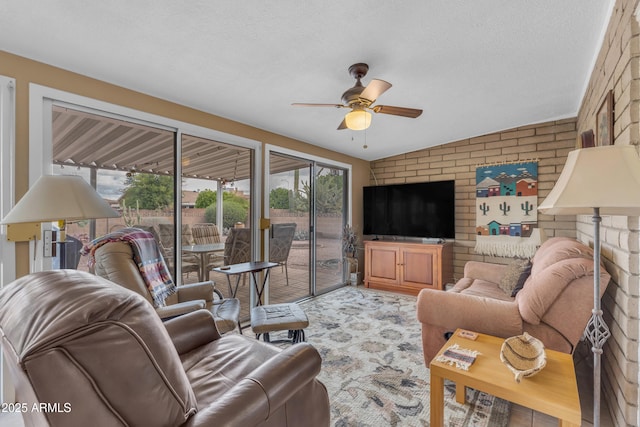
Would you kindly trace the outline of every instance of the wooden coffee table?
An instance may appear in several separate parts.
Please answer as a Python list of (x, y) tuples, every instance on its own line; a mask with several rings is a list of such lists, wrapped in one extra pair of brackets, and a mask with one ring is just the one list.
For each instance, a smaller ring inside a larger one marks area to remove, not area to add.
[(430, 363), (430, 381), (431, 385), (430, 408), (430, 427), (439, 427), (443, 425), (444, 411), (444, 378), (456, 382), (456, 402), (465, 403), (465, 387), (469, 387), (558, 418), (560, 427), (581, 426), (581, 411), (572, 355), (546, 349), (547, 363), (544, 369), (532, 377), (522, 379), (520, 383), (515, 382), (513, 373), (500, 361), (499, 352), (504, 339), (480, 334), (475, 341), (459, 337), (457, 330), (440, 351), (438, 356), (451, 345), (457, 344), (462, 348), (479, 351), (480, 353), (467, 372), (448, 364), (434, 361)]

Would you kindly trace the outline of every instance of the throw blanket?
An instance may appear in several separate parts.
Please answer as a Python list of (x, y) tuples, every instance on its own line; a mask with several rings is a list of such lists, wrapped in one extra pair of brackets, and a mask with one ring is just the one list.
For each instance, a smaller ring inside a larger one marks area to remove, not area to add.
[(177, 287), (172, 279), (168, 268), (159, 250), (157, 243), (152, 234), (141, 229), (135, 228), (125, 228), (96, 239), (84, 246), (81, 252), (84, 255), (89, 255), (89, 266), (92, 267), (95, 263), (95, 259), (94, 255), (97, 248), (109, 242), (115, 242), (120, 241), (127, 242), (131, 247), (133, 253), (133, 257), (152, 297), (153, 303), (156, 308), (165, 306), (165, 299), (177, 291)]

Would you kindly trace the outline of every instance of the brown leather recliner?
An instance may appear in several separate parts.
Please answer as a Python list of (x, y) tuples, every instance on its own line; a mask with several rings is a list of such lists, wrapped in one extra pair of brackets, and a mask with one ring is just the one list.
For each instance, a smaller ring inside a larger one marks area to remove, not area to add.
[[(221, 294), (216, 290), (212, 281), (178, 286), (176, 293), (166, 298), (164, 307), (160, 307), (156, 309), (159, 316), (164, 319), (181, 315), (199, 309), (207, 308), (213, 313), (219, 332), (224, 333), (234, 330), (238, 326), (240, 309), (240, 301), (235, 298), (227, 298), (223, 299)], [(113, 241), (104, 244), (96, 249), (94, 254), (95, 262), (94, 270), (95, 274), (125, 287), (143, 296), (151, 303), (152, 299), (148, 289), (133, 258), (133, 253), (131, 247), (127, 242)], [(214, 295), (218, 296), (214, 301)]]
[(26, 426), (100, 427), (105, 426), (186, 426), (328, 426), (330, 418), (326, 388), (315, 378), (320, 370), (321, 358), (311, 344), (301, 343), (281, 351), (275, 347), (237, 334), (219, 335), (210, 311), (199, 310), (162, 323), (150, 304), (141, 296), (109, 281), (82, 271), (58, 270), (36, 273), (23, 277), (0, 290), (0, 335), (7, 364), (16, 389), (17, 401), (31, 409), (45, 403), (48, 409), (40, 411), (28, 410), (23, 414)]

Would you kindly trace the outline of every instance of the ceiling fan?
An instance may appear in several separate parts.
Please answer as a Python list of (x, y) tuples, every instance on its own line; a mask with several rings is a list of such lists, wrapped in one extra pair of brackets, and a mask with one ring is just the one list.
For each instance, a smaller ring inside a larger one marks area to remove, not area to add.
[(370, 126), (372, 116), (370, 112), (393, 115), (412, 118), (417, 118), (422, 114), (422, 110), (410, 108), (381, 105), (372, 106), (378, 97), (389, 89), (392, 85), (384, 80), (374, 79), (365, 87), (362, 85), (361, 80), (367, 73), (369, 69), (368, 65), (364, 63), (358, 63), (350, 66), (348, 70), (351, 76), (356, 79), (356, 84), (342, 94), (342, 104), (295, 103), (291, 104), (294, 106), (313, 107), (323, 107), (348, 108), (352, 110), (347, 114), (337, 129), (340, 130), (348, 128), (354, 130), (364, 130)]

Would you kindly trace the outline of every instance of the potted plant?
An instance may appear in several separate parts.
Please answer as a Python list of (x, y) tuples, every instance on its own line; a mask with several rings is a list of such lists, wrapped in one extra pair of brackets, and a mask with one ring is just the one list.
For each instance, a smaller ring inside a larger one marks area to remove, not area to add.
[[(343, 230), (342, 237), (342, 245), (343, 255), (345, 258), (345, 265), (348, 283), (357, 285), (359, 280), (358, 277), (358, 262), (357, 255), (358, 237), (354, 229), (350, 226), (346, 225)], [(355, 272), (351, 271), (354, 266)]]
[(342, 248), (344, 256), (354, 258), (356, 258), (358, 239), (358, 237), (354, 230), (351, 226), (347, 224), (343, 229), (342, 238)]

